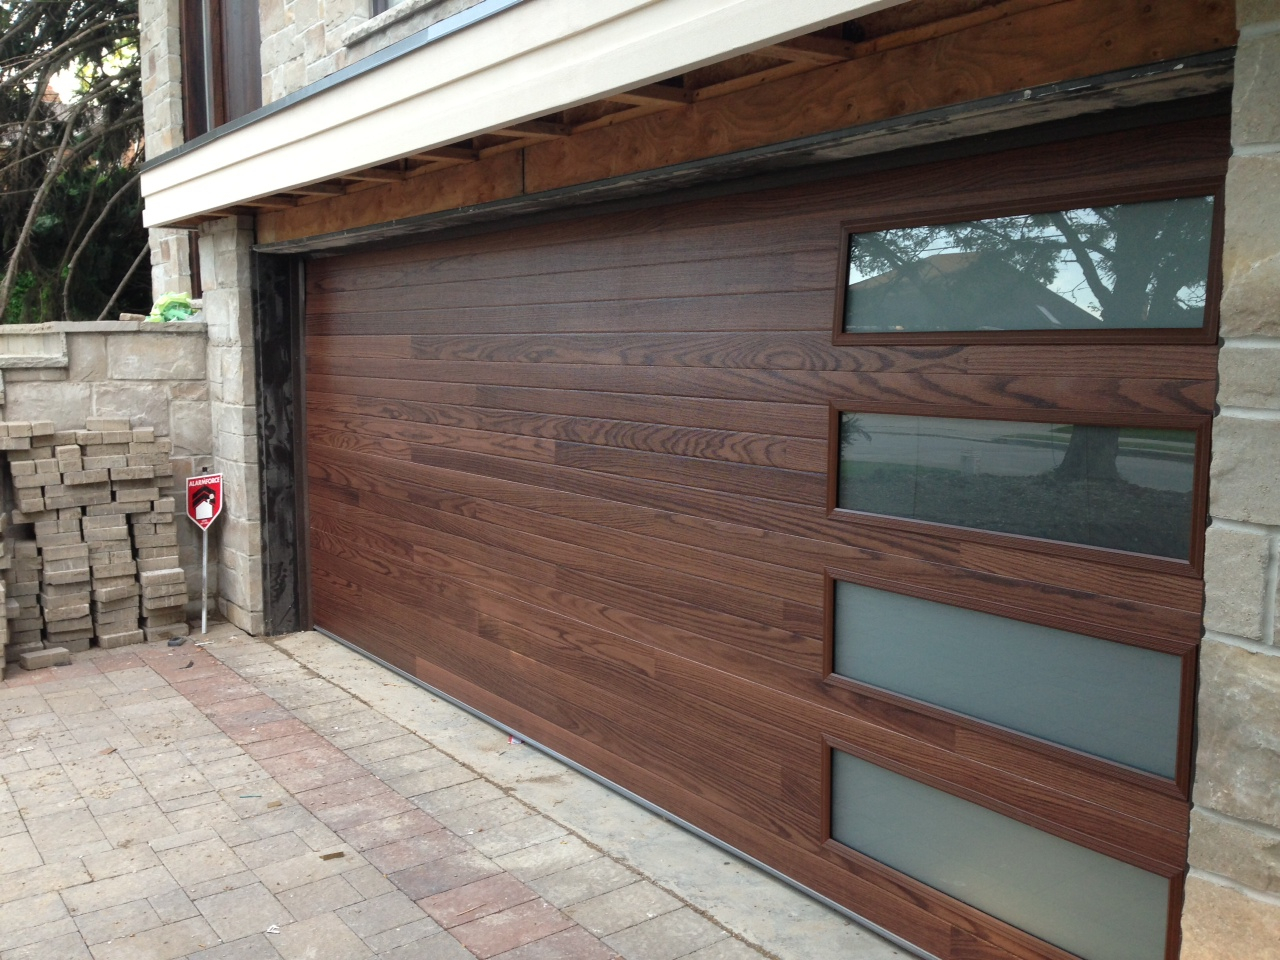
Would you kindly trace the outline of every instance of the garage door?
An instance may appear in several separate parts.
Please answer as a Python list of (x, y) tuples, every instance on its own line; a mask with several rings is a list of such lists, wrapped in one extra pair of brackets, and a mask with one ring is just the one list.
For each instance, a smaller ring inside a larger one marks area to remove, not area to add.
[(308, 265), (306, 342), (308, 533), (314, 623), (554, 749), (939, 957), (1160, 958), (1175, 956), (1187, 838), (1192, 702), (1201, 616), (1208, 432), (1216, 382), (1216, 242), (1227, 126), (1215, 118), (714, 198), (672, 197), (639, 209), (313, 261)]

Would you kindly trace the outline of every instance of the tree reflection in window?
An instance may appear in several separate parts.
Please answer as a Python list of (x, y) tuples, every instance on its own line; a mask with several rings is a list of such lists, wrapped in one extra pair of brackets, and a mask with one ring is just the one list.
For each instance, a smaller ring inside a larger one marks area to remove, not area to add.
[(845, 305), (845, 332), (928, 332), (1198, 328), (1204, 324), (1213, 204), (1212, 196), (1077, 209), (863, 233), (850, 237), (849, 287)]

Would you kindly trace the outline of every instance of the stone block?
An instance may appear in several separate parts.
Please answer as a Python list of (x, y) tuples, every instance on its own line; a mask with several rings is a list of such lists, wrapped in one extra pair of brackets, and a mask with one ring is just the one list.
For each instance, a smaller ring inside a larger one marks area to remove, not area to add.
[(219, 462), (219, 467), (224, 476), (224, 515), (252, 522), (260, 521), (260, 504), (259, 471), (257, 466), (230, 462)]
[(1269, 525), (1280, 525), (1280, 475), (1273, 467), (1280, 459), (1280, 419), (1257, 419), (1223, 415), (1214, 420), (1210, 491), (1210, 513), (1215, 517)]
[(99, 416), (127, 418), (136, 423), (148, 425), (167, 425), (169, 421), (169, 401), (167, 385), (160, 382), (153, 383), (144, 381), (112, 381), (93, 384), (93, 414)]
[(1236, 0), (1236, 10), (1237, 26), (1241, 28), (1272, 22), (1280, 22), (1280, 0)]
[(209, 401), (174, 399), (170, 402), (170, 416), (169, 433), (173, 441), (175, 450), (183, 456), (196, 456), (213, 454), (213, 427)]
[(219, 550), (220, 569), (219, 574), (219, 592), (225, 599), (251, 613), (257, 613), (263, 610), (263, 596), (261, 578), (261, 562), (259, 557), (248, 557), (225, 548)]
[(1220, 329), (1224, 337), (1255, 335), (1280, 335), (1280, 154), (1237, 156), (1231, 160), (1227, 181), (1225, 215), (1226, 220), (1223, 259), (1224, 283)]
[(1242, 39), (1236, 51), (1233, 96), (1232, 140), (1235, 147), (1280, 142), (1280, 112), (1276, 108), (1280, 98), (1280, 32)]
[(1241, 407), (1257, 409), (1280, 409), (1280, 340), (1273, 345), (1251, 341), (1247, 347), (1228, 339), (1219, 354), (1219, 374), (1220, 380), (1218, 403), (1224, 407)]
[(225, 514), (219, 521), (221, 525), (220, 540), (222, 547), (251, 558), (260, 556), (262, 551), (262, 526), (260, 522), (245, 520)]
[(185, 584), (185, 575), (182, 569), (177, 567), (142, 572), (139, 576), (143, 588), (147, 589), (152, 587), (166, 585)]
[(72, 430), (83, 427), (85, 419), (93, 413), (93, 388), (90, 383), (64, 382), (35, 382), (10, 385), (5, 394), (5, 416), (11, 420), (52, 420), (59, 430)]
[(135, 629), (98, 636), (98, 646), (103, 649), (112, 649), (144, 642), (146, 637), (141, 629)]
[(72, 381), (95, 381), (107, 379), (107, 336), (82, 333), (68, 335), (69, 364), (68, 375)]
[(1257, 640), (1262, 639), (1269, 559), (1272, 546), (1269, 536), (1225, 529), (1215, 524), (1206, 531), (1205, 554), (1205, 625), (1207, 629)]
[(205, 337), (169, 332), (148, 332), (135, 334), (115, 334), (107, 340), (108, 371), (111, 380), (202, 380), (205, 376)]
[(1255, 960), (1280, 960), (1280, 905), (1250, 897), (1245, 894), (1192, 875), (1187, 879), (1182, 922), (1183, 938), (1181, 960), (1224, 960), (1228, 958)]
[(241, 630), (253, 636), (262, 636), (265, 630), (263, 610), (251, 611), (245, 609), (220, 594), (217, 599), (217, 607), (222, 616)]
[(1226, 877), (1252, 889), (1271, 894), (1280, 894), (1280, 831), (1225, 818), (1196, 808), (1192, 811), (1189, 857), (1191, 866)]
[(1280, 829), (1280, 794), (1275, 785), (1280, 782), (1280, 657), (1206, 639), (1201, 650), (1196, 779), (1194, 798), (1196, 804), (1238, 818)]
[(18, 662), (22, 669), (30, 671), (49, 667), (69, 665), (71, 661), (70, 652), (64, 647), (51, 647), (41, 650), (24, 652), (19, 655)]

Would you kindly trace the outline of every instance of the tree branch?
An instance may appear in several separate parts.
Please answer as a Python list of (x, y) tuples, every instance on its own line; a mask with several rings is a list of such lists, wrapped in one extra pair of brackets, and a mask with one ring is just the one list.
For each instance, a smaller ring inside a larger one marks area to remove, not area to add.
[(141, 176), (140, 171), (125, 183), (106, 203), (96, 219), (84, 236), (67, 265), (62, 292), (62, 296), (64, 315), (69, 318), (71, 314), (69, 299), (69, 292), (73, 276), (81, 254), (86, 248), (90, 240), (105, 220), (115, 202), (137, 183)]
[(124, 276), (117, 288), (102, 311), (96, 319), (100, 321), (104, 320), (115, 304), (143, 260), (150, 252), (149, 240), (143, 247)]

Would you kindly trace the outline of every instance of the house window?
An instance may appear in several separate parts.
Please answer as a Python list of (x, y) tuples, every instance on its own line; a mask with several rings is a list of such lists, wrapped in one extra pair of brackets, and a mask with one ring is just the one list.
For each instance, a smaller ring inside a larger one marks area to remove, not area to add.
[(182, 0), (181, 21), (185, 130), (188, 141), (262, 106), (262, 79), (258, 0)]
[(392, 7), (405, 3), (408, 0), (371, 0), (371, 16), (375, 16), (386, 11)]

